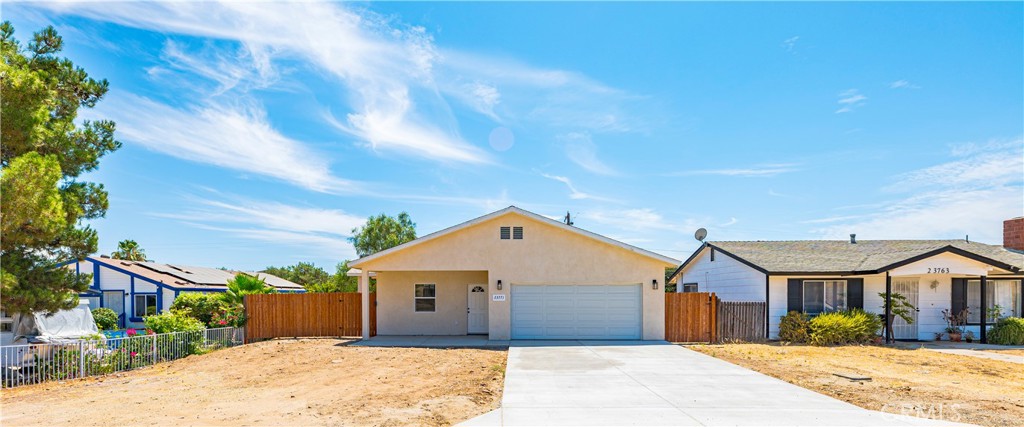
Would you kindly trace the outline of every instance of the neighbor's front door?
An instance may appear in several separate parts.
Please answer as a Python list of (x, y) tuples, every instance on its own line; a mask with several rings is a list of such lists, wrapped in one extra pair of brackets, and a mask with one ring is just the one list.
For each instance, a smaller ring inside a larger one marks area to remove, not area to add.
[(116, 313), (119, 318), (119, 327), (124, 327), (124, 325), (120, 323), (124, 313), (124, 297), (125, 295), (123, 291), (103, 291), (103, 305)]
[(483, 285), (471, 285), (468, 285), (468, 307), (467, 311), (468, 315), (468, 334), (484, 334), (488, 333), (488, 304), (486, 287)]
[[(908, 323), (899, 316), (895, 317), (893, 323), (893, 335), (895, 339), (906, 339), (915, 340), (919, 339), (918, 334), (918, 310), (911, 310), (910, 315), (914, 322)], [(908, 302), (918, 308), (919, 294), (919, 278), (894, 278), (892, 281), (892, 291), (902, 295), (907, 298)]]

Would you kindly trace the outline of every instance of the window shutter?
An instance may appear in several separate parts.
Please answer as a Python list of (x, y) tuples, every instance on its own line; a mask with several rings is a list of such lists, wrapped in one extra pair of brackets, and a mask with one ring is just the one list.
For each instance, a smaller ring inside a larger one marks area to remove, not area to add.
[(511, 227), (506, 226), (502, 226), (501, 228), (500, 226), (500, 239), (501, 239), (505, 240), (510, 239), (511, 231)]
[(803, 312), (802, 299), (803, 301), (802, 283), (802, 279), (788, 279), (788, 305), (787, 312), (792, 311)]
[(864, 282), (862, 278), (857, 278), (855, 279), (847, 279), (847, 306), (851, 309), (855, 308), (860, 309), (864, 309)]
[(954, 315), (958, 314), (966, 308), (967, 304), (967, 279), (959, 278), (960, 279), (954, 278), (952, 281), (952, 289), (951, 310)]

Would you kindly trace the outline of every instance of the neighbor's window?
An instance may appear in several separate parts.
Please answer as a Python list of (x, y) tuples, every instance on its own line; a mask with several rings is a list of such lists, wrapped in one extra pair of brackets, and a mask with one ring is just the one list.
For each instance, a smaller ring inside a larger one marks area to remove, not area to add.
[(523, 239), (523, 227), (519, 226), (515, 226), (517, 227), (513, 227), (513, 239), (519, 240)]
[(157, 299), (156, 295), (134, 295), (134, 317), (142, 317), (157, 314)]
[(844, 280), (808, 280), (803, 282), (803, 306), (805, 314), (816, 315), (825, 312), (839, 311), (847, 309), (847, 282)]
[(14, 329), (12, 327), (13, 325), (13, 318), (9, 317), (6, 312), (0, 310), (0, 332), (10, 332)]
[(435, 284), (415, 284), (415, 293), (414, 297), (415, 301), (415, 312), (432, 312), (436, 311), (436, 295)]
[[(1005, 317), (1021, 317), (1021, 280), (990, 280), (986, 280), (986, 304), (989, 311), (987, 321), (989, 323), (993, 323)], [(967, 307), (969, 311), (968, 323), (981, 323), (981, 301), (980, 280), (967, 280)]]
[(698, 292), (698, 284), (696, 283), (684, 283), (682, 286), (682, 292), (685, 293), (691, 293)]

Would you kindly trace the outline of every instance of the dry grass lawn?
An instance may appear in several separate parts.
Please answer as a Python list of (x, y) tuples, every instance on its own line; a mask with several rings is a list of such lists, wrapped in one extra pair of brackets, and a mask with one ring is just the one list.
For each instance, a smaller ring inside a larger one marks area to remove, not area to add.
[[(918, 410), (925, 414), (932, 410), (933, 417), (941, 408), (944, 419), (967, 423), (997, 426), (1014, 426), (1024, 424), (1024, 365), (969, 356), (954, 355), (919, 349), (900, 349), (876, 346), (816, 347), (772, 344), (695, 345), (690, 348), (868, 409), (913, 415)], [(855, 382), (832, 375), (836, 373), (872, 377), (871, 381)]]
[(349, 341), (329, 339), (267, 341), (206, 354), (112, 376), (4, 390), (0, 400), (0, 424), (5, 426), (26, 425), (349, 425), (451, 425), (487, 412), (499, 406), (507, 352), (500, 350), (347, 347)]

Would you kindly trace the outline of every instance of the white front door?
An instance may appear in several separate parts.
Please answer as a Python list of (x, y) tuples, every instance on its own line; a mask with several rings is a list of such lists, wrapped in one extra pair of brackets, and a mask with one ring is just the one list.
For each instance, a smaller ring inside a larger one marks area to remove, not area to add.
[(488, 334), (488, 299), (485, 285), (474, 285), (470, 284), (468, 287), (468, 320), (467, 322), (469, 334)]
[[(919, 293), (919, 278), (894, 278), (892, 281), (892, 291), (907, 298), (907, 301), (915, 307), (918, 307)], [(918, 334), (918, 310), (911, 310), (910, 315), (914, 321), (909, 324), (899, 316), (895, 317), (893, 323), (893, 335), (895, 339), (908, 339), (915, 340), (919, 339)]]

